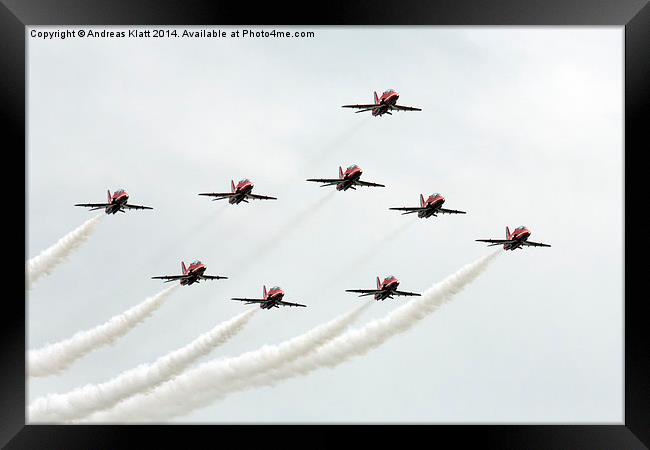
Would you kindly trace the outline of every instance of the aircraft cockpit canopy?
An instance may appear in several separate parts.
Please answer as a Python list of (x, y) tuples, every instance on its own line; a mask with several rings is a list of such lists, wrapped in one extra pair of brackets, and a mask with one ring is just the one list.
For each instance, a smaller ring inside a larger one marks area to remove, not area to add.
[(523, 226), (520, 226), (518, 227), (514, 230), (519, 231), (523, 230), (527, 227)]
[(195, 265), (199, 265), (203, 263), (199, 260), (194, 260), (191, 264), (197, 266)]
[(358, 168), (359, 167), (355, 164), (350, 166), (347, 168), (348, 171), (353, 170)]
[(388, 89), (382, 94), (385, 95), (391, 94), (395, 92), (393, 89)]
[(277, 291), (281, 289), (279, 286), (275, 286), (270, 289), (273, 291)]
[(246, 178), (245, 178), (241, 180), (240, 179), (239, 184), (250, 183), (250, 180)]

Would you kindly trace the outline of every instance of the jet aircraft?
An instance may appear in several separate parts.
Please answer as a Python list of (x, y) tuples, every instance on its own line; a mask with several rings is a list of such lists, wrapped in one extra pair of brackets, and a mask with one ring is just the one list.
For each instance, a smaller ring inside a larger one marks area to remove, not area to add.
[(372, 111), (372, 116), (381, 116), (385, 114), (393, 115), (391, 111), (421, 111), (421, 108), (397, 105), (397, 101), (400, 95), (393, 89), (387, 89), (379, 98), (376, 92), (374, 92), (374, 104), (361, 104), (343, 105), (342, 108), (352, 108), (359, 109), (356, 113)]
[(524, 246), (545, 247), (551, 247), (551, 245), (542, 243), (533, 242), (528, 240), (531, 233), (527, 227), (523, 226), (516, 227), (512, 234), (506, 225), (506, 239), (477, 239), (476, 242), (485, 242), (489, 243), (488, 247), (490, 246), (503, 245), (504, 250), (514, 250), (518, 248), (523, 248)]
[(152, 207), (138, 205), (128, 204), (129, 195), (124, 189), (118, 189), (112, 195), (108, 189), (107, 193), (107, 203), (90, 203), (76, 204), (73, 206), (89, 207), (90, 211), (104, 209), (106, 214), (115, 214), (118, 212), (124, 213), (126, 209), (141, 210), (152, 210)]
[(393, 298), (393, 296), (421, 296), (421, 294), (396, 290), (399, 285), (399, 281), (394, 275), (388, 275), (382, 282), (378, 276), (376, 280), (377, 285), (377, 289), (354, 289), (346, 290), (346, 292), (360, 293), (359, 297), (373, 295), (376, 301), (383, 300), (387, 298)]

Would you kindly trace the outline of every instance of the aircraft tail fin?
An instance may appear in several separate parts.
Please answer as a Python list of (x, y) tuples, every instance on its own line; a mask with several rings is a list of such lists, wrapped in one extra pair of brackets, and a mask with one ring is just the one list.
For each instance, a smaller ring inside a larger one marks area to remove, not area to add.
[(231, 180), (231, 192), (234, 193), (235, 191), (235, 185), (233, 180)]
[(425, 201), (423, 195), (424, 194), (420, 194), (420, 203), (421, 207), (424, 207), (425, 203)]
[(377, 289), (380, 289), (381, 288), (381, 284), (380, 279), (378, 276), (376, 279), (377, 287)]
[(506, 226), (506, 239), (510, 239), (511, 234), (508, 226)]
[(267, 290), (264, 284), (263, 287), (263, 298), (265, 299), (267, 296)]
[(379, 104), (379, 100), (376, 90), (374, 93), (374, 102), (375, 104)]
[(185, 275), (187, 273), (187, 269), (183, 261), (181, 261), (181, 266), (183, 275)]
[(339, 178), (343, 179), (342, 178), (344, 177), (343, 172), (341, 166), (339, 166)]
[(111, 197), (112, 199), (111, 195), (110, 190), (107, 190), (107, 199), (109, 204), (111, 201)]

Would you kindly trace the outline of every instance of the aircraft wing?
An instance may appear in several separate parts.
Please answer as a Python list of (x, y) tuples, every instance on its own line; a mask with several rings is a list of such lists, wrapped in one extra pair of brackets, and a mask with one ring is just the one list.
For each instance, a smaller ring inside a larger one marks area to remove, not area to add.
[(436, 212), (444, 214), (466, 214), (466, 212), (457, 210), (446, 209), (444, 208), (439, 208)]
[(266, 302), (266, 300), (262, 299), (239, 298), (231, 298), (231, 300), (238, 301), (246, 302), (246, 304), (257, 304)]
[(389, 108), (392, 110), (403, 111), (422, 111), (422, 109), (414, 107), (404, 106), (399, 105), (395, 104), (397, 105), (393, 105)]
[(237, 194), (233, 193), (200, 193), (197, 195), (204, 196), (217, 197), (217, 199), (223, 199), (231, 197)]
[(421, 294), (401, 291), (396, 290), (396, 291), (393, 292), (392, 295), (403, 296), (421, 296)]
[(121, 206), (126, 209), (146, 210), (151, 210), (154, 208), (145, 206), (129, 204), (125, 204)]
[(260, 195), (254, 194), (247, 194), (247, 198), (262, 200), (277, 200), (277, 198), (273, 197)]
[(282, 301), (278, 301), (275, 303), (281, 306), (291, 306), (302, 307), (306, 307), (307, 305)]
[(356, 104), (352, 105), (342, 105), (343, 108), (351, 108), (364, 109), (368, 108), (369, 109), (373, 109), (379, 105), (376, 104)]
[(86, 203), (84, 204), (75, 204), (74, 206), (88, 207), (92, 210), (105, 208), (106, 207), (111, 205), (108, 203)]
[(383, 292), (382, 290), (370, 289), (352, 289), (350, 290), (346, 290), (346, 292), (358, 293), (362, 295), (359, 296), (375, 295), (374, 294)]
[(339, 183), (343, 181), (342, 179), (307, 179), (306, 181), (314, 182), (327, 183)]
[(202, 274), (199, 278), (201, 279), (212, 280), (226, 279), (229, 277), (221, 276), (203, 275)]
[(371, 187), (384, 187), (386, 186), (381, 184), (369, 182), (359, 180), (354, 183), (355, 185)]
[(523, 241), (522, 244), (528, 246), (547, 247), (551, 247), (551, 245), (547, 244), (534, 242), (530, 241)]
[(320, 186), (322, 187), (336, 185), (337, 185), (343, 182), (345, 180), (339, 179), (307, 179), (306, 181), (325, 183)]
[(164, 282), (167, 282), (184, 279), (188, 277), (185, 275), (173, 275), (171, 276), (160, 276), (150, 277), (153, 279), (160, 279), (167, 280)]
[(483, 242), (490, 243), (489, 247), (490, 246), (500, 245), (505, 244), (511, 244), (515, 242), (514, 240), (510, 240), (506, 239), (505, 240), (491, 239), (478, 239), (475, 241), (479, 242)]
[(402, 214), (409, 214), (425, 210), (427, 208), (417, 207), (393, 207), (389, 208), (391, 210), (406, 211)]

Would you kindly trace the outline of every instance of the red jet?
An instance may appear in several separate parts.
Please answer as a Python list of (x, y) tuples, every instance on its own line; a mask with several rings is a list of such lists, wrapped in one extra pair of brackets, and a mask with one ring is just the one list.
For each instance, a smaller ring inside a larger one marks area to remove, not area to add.
[(179, 280), (181, 285), (189, 285), (200, 282), (198, 280), (210, 280), (227, 279), (227, 277), (221, 276), (203, 275), (207, 267), (199, 260), (196, 260), (191, 263), (189, 267), (186, 267), (183, 261), (181, 261), (182, 275), (160, 276), (151, 277), (154, 279), (163, 279), (167, 282)]
[(491, 243), (487, 246), (503, 245), (504, 250), (514, 250), (518, 248), (523, 248), (523, 246), (548, 247), (551, 247), (551, 245), (529, 241), (528, 238), (531, 233), (525, 226), (518, 226), (511, 234), (508, 227), (506, 227), (506, 240), (490, 239), (479, 239), (475, 241)]
[(131, 209), (142, 210), (146, 209), (151, 210), (154, 208), (139, 205), (127, 204), (129, 196), (127, 192), (122, 189), (117, 189), (111, 196), (110, 190), (107, 191), (107, 203), (95, 203), (75, 204), (74, 206), (90, 207), (90, 211), (101, 209), (105, 209), (106, 214), (114, 214), (118, 212), (125, 212), (125, 209)]
[(287, 306), (306, 307), (306, 305), (282, 301), (285, 292), (278, 286), (274, 286), (268, 292), (265, 286), (263, 286), (263, 299), (237, 298), (231, 298), (231, 300), (247, 302), (245, 304), (259, 304), (261, 309), (266, 309), (277, 308), (280, 306)]
[(345, 290), (348, 292), (360, 293), (360, 297), (371, 295), (374, 295), (375, 300), (379, 301), (388, 298), (393, 298), (393, 296), (421, 296), (421, 294), (401, 291), (396, 290), (399, 284), (398, 280), (395, 276), (389, 275), (380, 282), (380, 278), (377, 276), (377, 289), (371, 290), (363, 289), (353, 290)]
[(335, 179), (308, 179), (305, 181), (324, 183), (321, 187), (336, 185), (336, 189), (345, 191), (350, 188), (356, 190), (356, 186), (379, 187), (386, 187), (381, 184), (362, 181), (360, 179), (362, 172), (361, 168), (356, 165), (352, 165), (347, 168), (345, 172), (339, 166), (339, 178)]
[(342, 108), (354, 108), (361, 109), (355, 113), (358, 113), (368, 111), (372, 111), (372, 116), (381, 116), (385, 114), (393, 115), (390, 111), (421, 111), (420, 108), (397, 105), (396, 103), (399, 97), (398, 93), (392, 89), (387, 89), (379, 98), (376, 92), (374, 92), (374, 104), (365, 104), (343, 105)]
[(417, 213), (419, 218), (428, 218), (432, 216), (437, 217), (437, 214), (467, 214), (463, 211), (441, 208), (445, 201), (444, 197), (438, 193), (434, 193), (425, 200), (422, 194), (420, 194), (420, 207), (393, 207), (388, 209), (393, 210), (405, 211), (403, 214)]
[(259, 200), (278, 200), (274, 197), (264, 196), (250, 193), (255, 185), (248, 179), (241, 179), (235, 187), (234, 180), (231, 180), (231, 193), (201, 193), (197, 195), (216, 197), (212, 200), (214, 201), (228, 198), (230, 204), (240, 204), (242, 201), (248, 203), (248, 199)]

